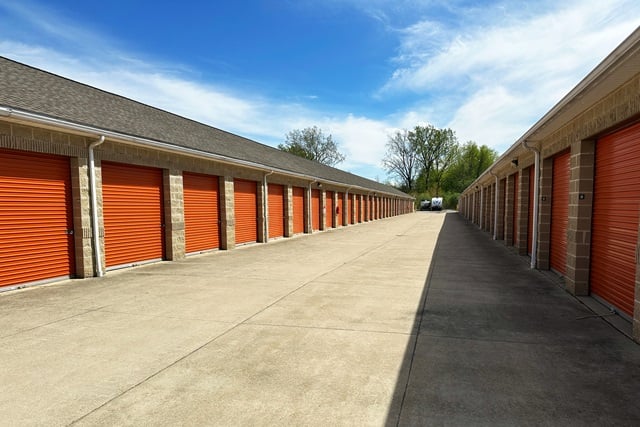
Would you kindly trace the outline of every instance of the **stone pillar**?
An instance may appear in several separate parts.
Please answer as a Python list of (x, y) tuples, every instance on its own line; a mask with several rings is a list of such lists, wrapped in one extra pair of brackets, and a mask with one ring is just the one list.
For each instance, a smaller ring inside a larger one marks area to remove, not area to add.
[[(567, 229), (567, 265), (565, 279), (566, 290), (574, 295), (589, 295), (589, 287), (591, 242), (591, 222), (593, 206), (593, 193), (595, 162), (595, 154), (596, 140), (584, 140), (574, 142), (571, 147), (569, 197), (569, 209)], [(638, 304), (636, 300), (636, 320), (638, 319), (637, 312)], [(636, 289), (636, 299), (639, 295)]]
[(538, 205), (539, 209), (538, 218), (538, 231), (537, 262), (536, 268), (543, 270), (548, 270), (550, 266), (551, 223), (552, 217), (552, 208), (553, 174), (553, 157), (549, 157), (541, 161), (539, 196)]
[(305, 204), (304, 219), (304, 232), (309, 234), (313, 232), (312, 225), (312, 215), (315, 215), (312, 212), (312, 194), (311, 183), (305, 189), (305, 201), (304, 206)]
[(498, 182), (497, 192), (498, 196), (497, 215), (497, 227), (494, 234), (496, 240), (504, 240), (504, 215), (505, 207), (506, 185), (506, 179), (500, 179)]
[(320, 212), (320, 220), (319, 229), (322, 230), (326, 230), (326, 217), (327, 213), (326, 204), (326, 193), (325, 189), (320, 191), (321, 196), (320, 205), (321, 205)]
[(495, 232), (495, 211), (496, 207), (495, 204), (496, 200), (495, 195), (496, 195), (496, 191), (495, 178), (494, 181), (489, 187), (489, 199), (488, 208), (489, 206), (488, 229), (489, 233), (493, 236)]
[(177, 260), (185, 258), (185, 234), (184, 211), (183, 179), (181, 171), (173, 169), (163, 169), (164, 218), (165, 236), (165, 252), (167, 260)]
[(75, 275), (79, 278), (86, 278), (94, 276), (93, 237), (93, 232), (91, 222), (91, 213), (90, 190), (88, 160), (86, 157), (71, 157), (71, 177), (73, 208), (74, 236), (75, 250)]
[(351, 224), (356, 224), (357, 222), (357, 212), (356, 214), (357, 208), (357, 195), (353, 194), (351, 194), (351, 200), (352, 208), (349, 214), (351, 218), (350, 223)]
[(285, 219), (284, 236), (289, 237), (293, 236), (293, 220), (294, 216), (293, 207), (293, 189), (292, 185), (285, 185), (285, 202), (284, 200), (285, 209), (284, 216), (285, 214)]
[(504, 243), (509, 246), (513, 245), (514, 231), (513, 212), (514, 214), (514, 199), (515, 177), (515, 173), (507, 177), (505, 181), (504, 211)]
[(519, 180), (518, 187), (518, 193), (517, 197), (518, 209), (517, 227), (516, 231), (517, 237), (517, 243), (516, 247), (519, 255), (527, 255), (528, 253), (527, 237), (528, 227), (529, 190), (529, 174), (527, 169), (521, 169), (518, 175)]
[(234, 179), (230, 176), (224, 176), (219, 178), (220, 210), (220, 216), (221, 224), (220, 228), (221, 232), (221, 237), (220, 248), (226, 250), (232, 250), (235, 246), (235, 225), (234, 202)]

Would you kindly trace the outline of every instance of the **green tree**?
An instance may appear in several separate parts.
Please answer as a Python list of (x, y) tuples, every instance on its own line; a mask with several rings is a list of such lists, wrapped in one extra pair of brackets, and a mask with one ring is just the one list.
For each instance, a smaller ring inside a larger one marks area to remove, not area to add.
[(417, 156), (414, 147), (409, 138), (409, 132), (406, 130), (397, 132), (389, 137), (386, 146), (386, 153), (384, 158), (382, 164), (387, 173), (400, 179), (401, 183), (401, 190), (410, 193), (413, 189), (418, 167), (417, 160)]
[(459, 148), (457, 155), (442, 177), (442, 188), (448, 192), (460, 193), (466, 188), (483, 172), (494, 163), (498, 156), (496, 151), (485, 145), (479, 146), (474, 141), (469, 141)]
[(290, 131), (285, 137), (285, 144), (278, 144), (278, 149), (302, 157), (330, 166), (334, 166), (344, 161), (346, 157), (338, 151), (338, 147), (331, 135), (325, 136), (322, 130), (315, 126), (300, 130), (298, 129)]
[(458, 146), (458, 142), (454, 132), (450, 129), (438, 129), (431, 125), (425, 126), (416, 126), (413, 131), (409, 132), (409, 138), (421, 167), (420, 175), (424, 183), (424, 189), (428, 191), (435, 184), (435, 194), (440, 193), (441, 182), (446, 171), (456, 157)]

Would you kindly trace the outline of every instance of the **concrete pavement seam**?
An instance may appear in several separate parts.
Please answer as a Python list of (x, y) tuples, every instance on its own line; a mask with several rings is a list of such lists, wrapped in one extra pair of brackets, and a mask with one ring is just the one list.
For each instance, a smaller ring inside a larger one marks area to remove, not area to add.
[(376, 330), (362, 329), (356, 329), (333, 327), (310, 326), (304, 325), (271, 324), (267, 323), (247, 322), (243, 325), (250, 326), (275, 327), (309, 329), (326, 330), (335, 331), (354, 332), (358, 332), (384, 334), (397, 335), (412, 336), (417, 334), (412, 332), (410, 333), (405, 332), (389, 331)]
[(100, 307), (88, 310), (55, 320), (22, 330), (6, 335), (0, 336), (0, 340), (3, 339), (13, 337), (23, 333), (28, 332), (44, 327), (58, 323), (77, 317), (104, 309), (106, 306)]

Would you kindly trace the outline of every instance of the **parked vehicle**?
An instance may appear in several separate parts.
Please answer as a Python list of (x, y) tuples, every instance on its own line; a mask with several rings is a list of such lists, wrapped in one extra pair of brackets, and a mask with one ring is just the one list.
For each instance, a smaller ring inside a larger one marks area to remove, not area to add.
[(419, 209), (420, 211), (424, 211), (429, 210), (431, 205), (431, 201), (427, 200), (423, 200), (420, 202)]
[(435, 210), (439, 211), (442, 210), (443, 206), (443, 198), (441, 197), (433, 197), (430, 204), (430, 208), (433, 212)]

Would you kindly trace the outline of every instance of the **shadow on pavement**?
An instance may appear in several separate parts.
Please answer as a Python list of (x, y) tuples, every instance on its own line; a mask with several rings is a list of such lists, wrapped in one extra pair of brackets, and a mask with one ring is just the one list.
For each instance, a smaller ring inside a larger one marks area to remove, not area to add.
[(529, 269), (527, 263), (501, 243), (494, 241), (456, 213), (447, 213), (435, 250), (415, 322), (415, 334), (407, 347), (386, 426), (425, 425), (640, 425), (640, 346), (616, 330), (540, 272)]

